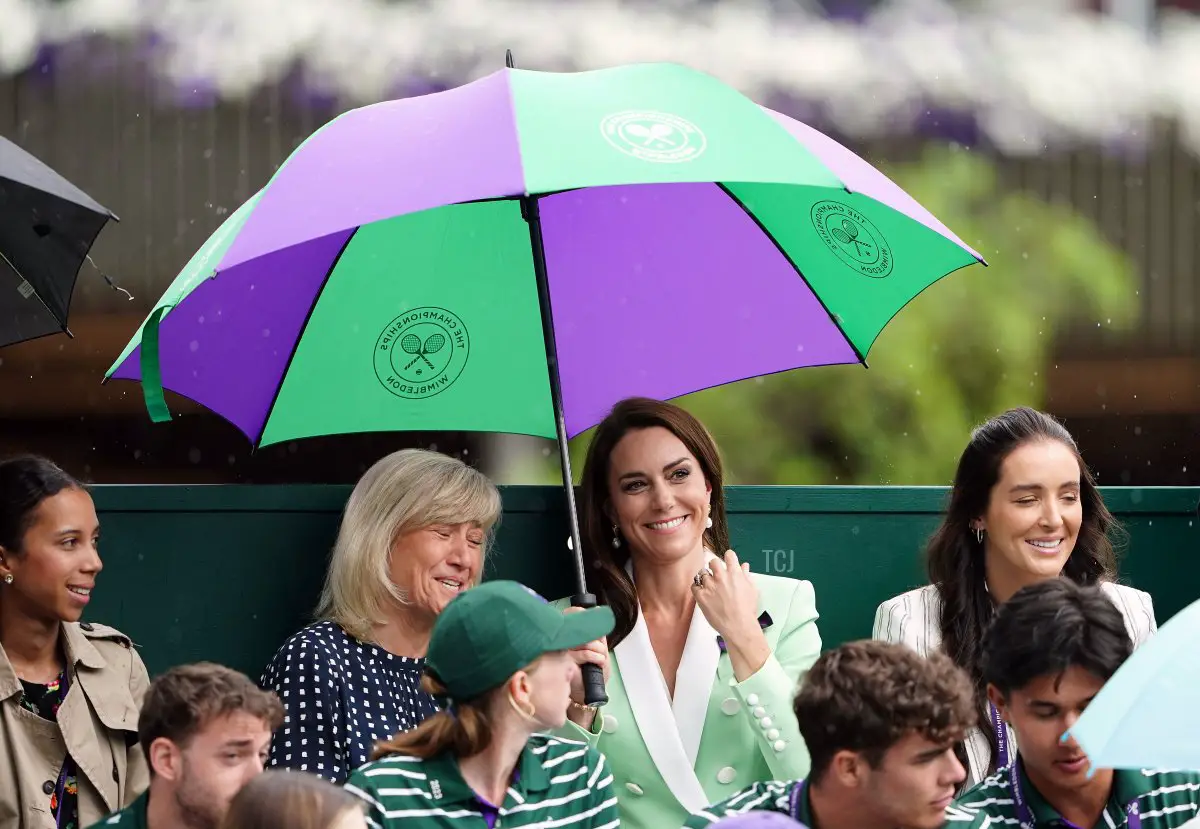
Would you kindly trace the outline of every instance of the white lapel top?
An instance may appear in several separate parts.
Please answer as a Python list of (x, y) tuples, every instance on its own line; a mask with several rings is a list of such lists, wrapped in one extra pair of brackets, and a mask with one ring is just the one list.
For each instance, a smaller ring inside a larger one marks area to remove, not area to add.
[[(708, 806), (708, 799), (695, 772), (695, 765), (709, 702), (721, 655), (715, 630), (708, 622), (698, 604), (695, 608), (676, 678), (674, 700), (669, 697), (667, 685), (652, 648), (646, 623), (639, 603), (637, 619), (630, 634), (612, 651), (620, 669), (631, 709), (648, 752), (667, 786), (682, 805), (692, 813)], [(631, 562), (626, 568), (632, 578)]]

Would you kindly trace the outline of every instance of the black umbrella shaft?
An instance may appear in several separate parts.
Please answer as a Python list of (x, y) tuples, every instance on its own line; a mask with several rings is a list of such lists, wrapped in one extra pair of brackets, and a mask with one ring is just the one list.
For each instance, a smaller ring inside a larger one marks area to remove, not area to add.
[[(566, 497), (578, 590), (570, 599), (573, 606), (587, 608), (597, 606), (596, 597), (587, 590), (580, 530), (576, 507), (561, 390), (559, 366), (544, 251), (538, 197), (525, 196), (521, 200), (522, 215), (529, 227), (531, 247), (538, 290), (552, 401), (554, 411), (563, 485)], [(581, 668), (585, 700), (587, 706), (602, 706), (608, 702), (603, 676), (599, 667), (593, 664), (585, 664)]]
[(544, 253), (538, 198), (526, 196), (521, 199), (522, 216), (528, 223), (534, 268), (538, 291), (552, 402), (554, 412), (562, 478), (566, 497), (576, 572), (578, 593), (587, 593), (586, 576), (582, 559), (581, 536), (576, 506), (565, 421), (553, 318)]

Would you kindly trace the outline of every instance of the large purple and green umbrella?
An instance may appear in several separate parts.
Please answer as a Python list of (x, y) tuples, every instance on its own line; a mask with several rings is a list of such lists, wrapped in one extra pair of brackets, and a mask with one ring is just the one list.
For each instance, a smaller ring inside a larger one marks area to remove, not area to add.
[(366, 106), (334, 118), (295, 150), (260, 193), (232, 214), (172, 285), (107, 376), (141, 381), (156, 418), (165, 416), (162, 387), (184, 395), (226, 418), (258, 446), (312, 436), (372, 431), (455, 430), (518, 433), (559, 439), (566, 482), (571, 481), (565, 441), (598, 423), (615, 401), (634, 394), (666, 399), (740, 379), (802, 367), (860, 363), (887, 322), (911, 299), (941, 277), (982, 258), (880, 172), (818, 131), (758, 104), (707, 75), (673, 64), (645, 64), (570, 74), (505, 69), (451, 91)]

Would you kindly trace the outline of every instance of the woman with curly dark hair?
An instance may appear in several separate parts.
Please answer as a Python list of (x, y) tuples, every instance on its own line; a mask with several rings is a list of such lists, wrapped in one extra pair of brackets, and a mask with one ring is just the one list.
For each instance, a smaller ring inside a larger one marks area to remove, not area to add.
[(873, 637), (908, 644), (924, 655), (940, 649), (971, 674), (984, 727), (971, 730), (959, 751), (968, 766), (967, 786), (974, 785), (996, 769), (1007, 766), (1016, 755), (1015, 737), (987, 701), (978, 663), (982, 637), (997, 607), (1025, 585), (1061, 576), (1081, 585), (1100, 584), (1122, 613), (1134, 644), (1147, 640), (1157, 629), (1150, 595), (1116, 583), (1116, 558), (1110, 536), (1120, 531), (1071, 435), (1057, 420), (1039, 411), (1023, 407), (1004, 412), (976, 428), (960, 459), (943, 521), (927, 544), (926, 556), (929, 584), (883, 602), (876, 612)]

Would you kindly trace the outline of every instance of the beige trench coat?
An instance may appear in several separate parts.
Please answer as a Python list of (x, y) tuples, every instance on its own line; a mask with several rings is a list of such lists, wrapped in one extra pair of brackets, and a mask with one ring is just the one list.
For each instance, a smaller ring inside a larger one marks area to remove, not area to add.
[(138, 714), (149, 683), (147, 671), (129, 638), (113, 628), (91, 623), (63, 623), (62, 634), (72, 679), (67, 696), (59, 709), (56, 722), (46, 721), (18, 706), (22, 688), (5, 652), (0, 646), (0, 829), (56, 829), (47, 788), (53, 789), (67, 750), (77, 765), (79, 825), (85, 828), (133, 801), (149, 784), (147, 767), (137, 740)]

